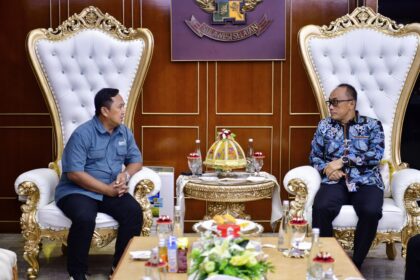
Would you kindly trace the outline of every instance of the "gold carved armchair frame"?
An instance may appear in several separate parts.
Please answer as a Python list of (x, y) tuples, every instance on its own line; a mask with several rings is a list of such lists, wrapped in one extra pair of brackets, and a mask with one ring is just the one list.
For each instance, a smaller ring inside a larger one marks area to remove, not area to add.
[[(407, 36), (413, 36), (420, 40), (420, 24), (415, 23), (406, 25), (398, 24), (390, 19), (381, 15), (366, 7), (359, 7), (352, 12), (332, 22), (327, 26), (318, 26), (312, 25), (304, 26), (300, 31), (298, 37), (299, 45), (305, 69), (308, 74), (311, 86), (314, 92), (321, 118), (329, 117), (329, 112), (325, 102), (331, 90), (325, 88), (328, 78), (322, 79), (313, 59), (313, 54), (308, 46), (310, 41), (315, 38), (321, 41), (339, 37), (347, 33), (360, 29), (367, 29), (396, 38)], [(386, 160), (390, 173), (391, 189), (393, 176), (397, 172), (408, 168), (408, 165), (402, 162), (400, 152), (402, 127), (405, 113), (410, 96), (420, 70), (420, 48), (417, 46), (410, 66), (406, 74), (405, 81), (398, 98), (397, 109), (392, 123), (390, 139), (390, 156)], [(372, 246), (382, 243), (387, 243), (387, 254), (389, 259), (394, 259), (396, 254), (394, 242), (402, 242), (403, 246), (402, 254), (405, 255), (406, 244), (409, 238), (420, 230), (420, 209), (417, 205), (417, 200), (420, 196), (420, 180), (413, 178), (414, 182), (410, 183), (403, 193), (403, 202), (405, 209), (405, 224), (401, 231), (378, 231)], [(295, 200), (291, 204), (291, 213), (303, 215), (308, 200), (313, 200), (313, 196), (309, 199), (309, 182), (297, 176), (285, 175), (284, 185), (288, 191), (296, 196)], [(335, 229), (334, 234), (344, 248), (349, 249), (353, 248), (354, 233), (354, 229)]]
[[(72, 16), (55, 29), (37, 29), (30, 32), (27, 38), (27, 50), (31, 64), (46, 103), (49, 109), (54, 129), (54, 149), (57, 159), (49, 164), (49, 168), (54, 170), (57, 176), (60, 176), (60, 164), (65, 142), (60, 109), (53, 91), (54, 90), (37, 53), (37, 43), (41, 41), (62, 42), (86, 30), (97, 30), (120, 41), (127, 42), (134, 40), (143, 41), (143, 49), (139, 60), (136, 74), (132, 81), (129, 94), (127, 92), (125, 123), (130, 129), (134, 129), (134, 116), (138, 101), (151, 60), (154, 46), (153, 36), (149, 30), (144, 28), (127, 28), (109, 14), (104, 14), (98, 9), (92, 6), (84, 9), (81, 13)], [(57, 241), (66, 244), (68, 229), (41, 228), (37, 220), (37, 212), (41, 194), (40, 189), (35, 181), (26, 180), (16, 184), (16, 191), (21, 197), (25, 198), (25, 202), (21, 207), (23, 213), (20, 220), (23, 236), (25, 240), (24, 251), (24, 258), (29, 265), (27, 272), (28, 278), (34, 279), (38, 276), (39, 270), (38, 256), (41, 242), (44, 238)], [(133, 195), (143, 209), (143, 221), (142, 235), (149, 235), (152, 224), (151, 206), (146, 195), (152, 192), (155, 187), (153, 180), (143, 179), (134, 184)], [(110, 243), (116, 236), (117, 228), (96, 228), (92, 241), (92, 246), (103, 247)]]

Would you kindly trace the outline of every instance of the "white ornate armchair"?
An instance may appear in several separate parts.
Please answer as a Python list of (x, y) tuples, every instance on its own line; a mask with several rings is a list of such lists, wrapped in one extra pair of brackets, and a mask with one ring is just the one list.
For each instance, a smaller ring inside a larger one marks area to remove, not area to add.
[[(55, 188), (59, 180), (61, 158), (64, 146), (76, 127), (93, 117), (95, 109), (93, 100), (96, 93), (103, 87), (118, 88), (127, 105), (124, 123), (132, 129), (134, 125), (134, 115), (137, 103), (151, 59), (153, 50), (153, 36), (148, 29), (137, 29), (127, 28), (111, 16), (94, 7), (88, 7), (80, 13), (72, 16), (55, 29), (37, 29), (30, 32), (27, 38), (27, 49), (33, 69), (50, 112), (54, 128), (56, 159), (49, 164), (49, 168), (40, 168), (23, 173), (16, 179), (15, 189), (20, 198), (25, 201), (21, 208), (23, 213), (20, 222), (25, 243), (24, 248), (24, 259), (30, 264), (27, 273), (30, 279), (36, 278), (39, 272), (38, 254), (39, 246), (43, 239), (57, 240), (65, 244), (71, 221), (59, 210), (54, 201)], [(159, 192), (161, 182), (157, 173), (145, 167), (129, 180), (129, 190), (143, 208), (143, 223), (142, 235), (149, 235), (152, 223), (152, 212), (147, 196)], [(103, 213), (98, 213), (92, 246), (103, 247), (112, 241), (116, 235), (118, 224), (113, 218)]]
[[(396, 255), (394, 242), (403, 242), (403, 256), (408, 238), (419, 231), (419, 220), (420, 210), (416, 202), (420, 195), (420, 171), (408, 168), (407, 164), (401, 162), (400, 152), (401, 134), (405, 112), (420, 66), (420, 24), (399, 25), (366, 7), (359, 7), (350, 14), (333, 21), (329, 26), (304, 26), (299, 33), (299, 44), (305, 68), (308, 73), (322, 118), (328, 116), (329, 112), (325, 102), (333, 89), (340, 83), (347, 83), (353, 85), (358, 93), (357, 109), (361, 114), (379, 119), (383, 125), (385, 136), (385, 151), (382, 163), (381, 172), (386, 187), (384, 194), (383, 216), (379, 223), (377, 234), (373, 246), (383, 242), (387, 244), (386, 252), (389, 259), (394, 259)], [(286, 190), (297, 196), (291, 204), (291, 214), (302, 214), (311, 221), (313, 199), (320, 185), (320, 174), (310, 166), (301, 166), (290, 170), (286, 175), (283, 182)], [(357, 223), (357, 216), (352, 206), (345, 204), (333, 222), (334, 234), (344, 248), (349, 249), (353, 247), (354, 230)]]

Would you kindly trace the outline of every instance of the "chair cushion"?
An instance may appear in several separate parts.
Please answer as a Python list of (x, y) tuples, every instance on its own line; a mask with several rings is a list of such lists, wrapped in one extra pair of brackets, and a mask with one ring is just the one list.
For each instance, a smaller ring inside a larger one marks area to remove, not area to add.
[[(42, 228), (48, 228), (56, 230), (68, 229), (71, 225), (71, 222), (64, 214), (56, 205), (55, 202), (51, 202), (51, 203), (47, 205), (42, 207), (38, 210), (37, 215), (38, 222)], [(98, 212), (96, 219), (96, 228), (118, 228), (118, 223), (112, 217), (104, 213)]]
[(0, 249), (0, 280), (9, 280), (14, 279), (14, 273), (13, 268), (16, 267), (17, 263), (17, 257), (15, 252), (8, 250), (4, 249)]
[[(404, 218), (403, 211), (399, 208), (398, 208), (393, 200), (389, 198), (385, 198), (383, 206), (383, 216), (379, 222), (378, 231), (399, 231), (402, 229), (404, 222)], [(353, 207), (350, 205), (344, 205), (341, 210), (338, 216), (334, 219), (333, 224), (334, 229), (354, 228), (356, 226), (358, 219)]]

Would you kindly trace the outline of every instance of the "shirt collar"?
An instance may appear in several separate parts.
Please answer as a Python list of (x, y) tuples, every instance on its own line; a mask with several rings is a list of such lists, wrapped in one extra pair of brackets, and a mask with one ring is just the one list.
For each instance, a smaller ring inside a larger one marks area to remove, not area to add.
[[(104, 126), (97, 116), (95, 115), (93, 118), (94, 124), (96, 129), (100, 134), (104, 134), (108, 133)], [(122, 133), (121, 130), (121, 124), (114, 129), (115, 134), (116, 133)]]

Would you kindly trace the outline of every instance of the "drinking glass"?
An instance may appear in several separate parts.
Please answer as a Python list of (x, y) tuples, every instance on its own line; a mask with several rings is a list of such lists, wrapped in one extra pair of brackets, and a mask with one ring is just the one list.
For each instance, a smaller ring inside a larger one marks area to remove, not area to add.
[(201, 164), (200, 159), (200, 157), (196, 156), (187, 156), (188, 161), (188, 165), (190, 170), (192, 173), (192, 177), (195, 178), (197, 177), (197, 174)]
[(291, 244), (292, 248), (299, 248), (299, 243), (305, 240), (307, 229), (307, 222), (305, 221), (297, 223), (295, 223), (292, 221), (294, 220), (290, 221), (291, 233)]
[(265, 156), (263, 155), (255, 155), (254, 153), (253, 158), (253, 166), (256, 173), (256, 176), (259, 176), (260, 171), (262, 168)]

